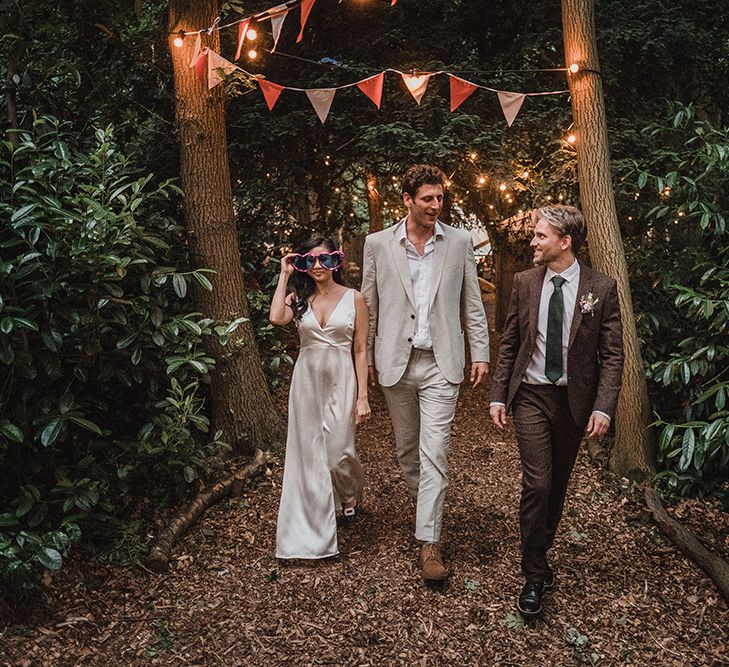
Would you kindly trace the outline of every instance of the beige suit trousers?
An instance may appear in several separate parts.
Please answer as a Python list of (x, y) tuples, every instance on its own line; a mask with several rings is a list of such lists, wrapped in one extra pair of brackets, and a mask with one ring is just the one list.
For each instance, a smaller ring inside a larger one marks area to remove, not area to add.
[(446, 490), (448, 483), (447, 473), (451, 423), (454, 417), (460, 385), (446, 380), (437, 365), (432, 351), (412, 349), (407, 367), (401, 379), (392, 387), (382, 387), (386, 399), (394, 430), (397, 457), (404, 477), (417, 504), (415, 538), (424, 542), (439, 542)]

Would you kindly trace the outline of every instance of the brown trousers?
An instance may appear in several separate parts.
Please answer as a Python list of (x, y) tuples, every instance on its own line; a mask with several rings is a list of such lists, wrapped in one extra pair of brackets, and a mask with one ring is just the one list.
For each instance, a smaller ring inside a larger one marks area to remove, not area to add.
[(522, 467), (522, 490), (520, 507), (521, 557), (522, 572), (528, 580), (541, 580), (550, 570), (546, 556), (548, 550), (552, 545), (561, 516), (569, 479), (586, 425), (575, 423), (568, 404), (567, 388), (550, 385), (533, 385), (522, 383), (513, 400), (512, 409)]

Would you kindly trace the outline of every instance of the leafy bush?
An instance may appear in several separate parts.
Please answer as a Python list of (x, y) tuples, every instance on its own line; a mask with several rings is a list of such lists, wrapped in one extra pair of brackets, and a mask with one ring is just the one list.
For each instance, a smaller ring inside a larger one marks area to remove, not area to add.
[[(674, 495), (717, 494), (727, 497), (726, 483), (729, 478), (729, 345), (729, 230), (725, 213), (729, 210), (729, 128), (718, 128), (706, 121), (697, 120), (692, 107), (678, 106), (668, 123), (647, 128), (659, 146), (648, 169), (636, 171), (633, 183), (653, 206), (645, 213), (642, 249), (645, 255), (641, 264), (648, 280), (643, 282), (642, 290), (652, 292), (653, 296), (644, 295), (639, 307), (644, 313), (642, 328), (645, 349), (653, 351), (649, 366), (649, 376), (658, 388), (660, 417), (656, 423), (660, 428), (659, 465), (664, 469), (658, 476), (667, 490)], [(645, 257), (653, 264), (649, 269)]]
[(190, 282), (210, 290), (204, 270), (184, 271), (186, 260), (184, 232), (171, 216), (179, 190), (170, 182), (155, 183), (152, 176), (139, 177), (115, 145), (112, 129), (97, 130), (88, 149), (66, 135), (64, 126), (52, 118), (37, 118), (32, 133), (21, 133), (18, 147), (7, 141), (0, 145), (0, 211), (6, 222), (0, 231), (0, 459), (0, 577), (16, 589), (32, 588), (39, 568), (56, 568), (81, 535), (80, 525), (123, 511), (133, 498), (134, 484), (144, 483), (147, 496), (152, 489), (150, 481), (179, 493), (211, 473), (226, 445), (208, 434), (209, 424), (204, 405), (205, 385), (213, 360), (201, 349), (202, 336), (219, 335), (222, 341), (241, 322), (215, 323), (189, 310), (187, 293)]

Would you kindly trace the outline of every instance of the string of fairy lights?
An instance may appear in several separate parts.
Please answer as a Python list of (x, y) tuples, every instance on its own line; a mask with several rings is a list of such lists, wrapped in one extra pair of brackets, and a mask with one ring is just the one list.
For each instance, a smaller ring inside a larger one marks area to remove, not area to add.
[[(258, 59), (260, 47), (256, 43), (261, 33), (252, 24), (271, 20), (274, 36), (274, 49), (264, 49), (274, 54), (284, 17), (293, 9), (301, 7), (301, 30), (297, 42), (301, 40), (309, 13), (316, 0), (289, 0), (248, 17), (223, 24), (219, 15), (209, 27), (196, 30), (180, 30), (172, 33), (172, 43), (177, 48), (182, 48), (187, 37), (196, 35), (196, 50), (199, 46), (201, 37), (225, 29), (238, 28), (238, 47), (235, 60), (244, 52), (249, 62)], [(495, 185), (489, 175), (478, 170), (471, 187), (453, 183), (454, 172), (446, 182), (447, 189), (455, 186), (462, 193), (453, 195), (451, 202), (459, 208), (466, 203), (464, 198), (472, 194), (471, 188), (483, 192), (493, 189), (504, 205), (513, 211), (517, 189), (525, 190), (523, 183), (521, 188), (510, 187), (505, 180)], [(392, 202), (381, 196), (374, 185), (370, 184), (366, 188), (381, 200), (383, 217), (400, 219), (405, 213), (399, 202)], [(531, 73), (545, 71), (553, 72), (562, 71), (569, 75), (576, 75), (581, 69), (579, 63), (571, 63), (568, 67), (524, 70)], [(420, 84), (419, 75), (428, 73), (413, 69), (409, 77), (403, 74), (403, 81), (411, 92)], [(565, 147), (576, 148), (577, 136), (570, 126), (562, 142)], [(513, 178), (526, 182), (531, 173), (526, 169)], [(472, 151), (467, 157), (475, 167), (479, 155)], [(350, 201), (354, 207), (362, 200), (359, 195), (353, 194)], [(495, 215), (499, 201), (485, 205)], [(315, 61), (293, 56), (300, 60), (322, 65), (326, 59)], [(398, 180), (395, 175), (386, 188), (397, 187)], [(324, 156), (324, 166), (331, 166), (331, 156)], [(342, 188), (334, 187), (334, 194), (341, 196)], [(561, 193), (555, 198), (560, 202), (564, 200), (565, 195)], [(547, 202), (556, 199), (551, 195), (545, 195)], [(355, 211), (349, 211), (349, 218), (355, 218)], [(522, 208), (516, 211), (516, 215), (524, 215)], [(326, 213), (331, 216), (333, 209), (327, 208)], [(252, 77), (258, 76), (247, 72)], [(290, 55), (281, 53), (282, 57)], [(491, 89), (484, 86), (477, 87)]]

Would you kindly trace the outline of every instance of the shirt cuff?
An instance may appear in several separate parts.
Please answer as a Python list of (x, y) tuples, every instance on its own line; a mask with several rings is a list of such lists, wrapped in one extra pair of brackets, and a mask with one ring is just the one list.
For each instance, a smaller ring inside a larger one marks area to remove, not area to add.
[(489, 403), (489, 407), (498, 406), (504, 406), (504, 408), (506, 404), (502, 402), (498, 401), (492, 401)]
[(593, 414), (596, 413), (602, 415), (607, 418), (610, 423), (612, 421), (610, 415), (608, 415), (608, 414), (598, 410), (592, 410)]

